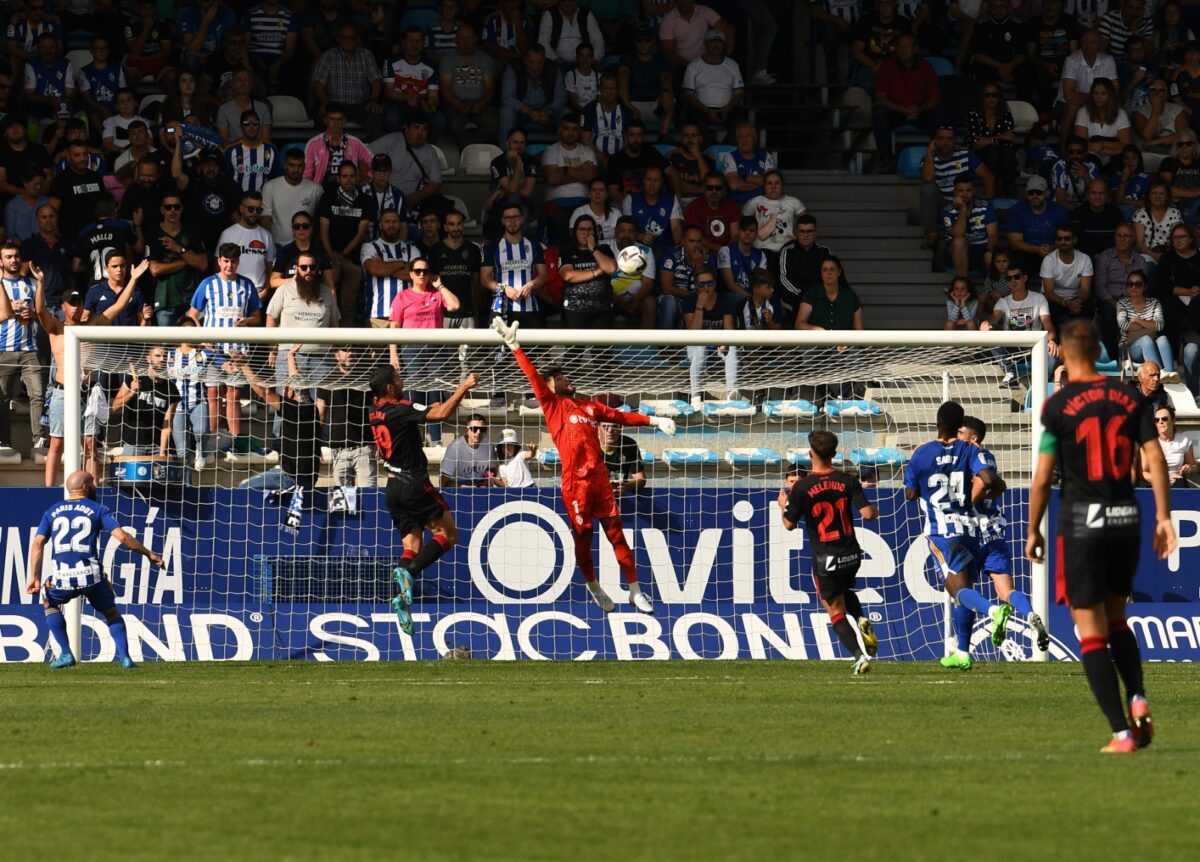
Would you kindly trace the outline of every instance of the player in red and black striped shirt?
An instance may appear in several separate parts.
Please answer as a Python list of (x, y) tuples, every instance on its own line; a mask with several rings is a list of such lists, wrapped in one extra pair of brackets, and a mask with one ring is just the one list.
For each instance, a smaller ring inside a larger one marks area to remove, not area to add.
[[(1131, 469), (1141, 445), (1157, 507), (1152, 547), (1159, 558), (1165, 558), (1177, 544), (1170, 516), (1170, 491), (1166, 465), (1154, 431), (1143, 422), (1144, 404), (1131, 389), (1098, 374), (1094, 364), (1099, 355), (1099, 333), (1090, 321), (1075, 320), (1061, 329), (1061, 345), (1069, 383), (1046, 400), (1042, 418), (1044, 429), (1031, 491), (1026, 556), (1035, 563), (1043, 562), (1045, 541), (1039, 526), (1046, 511), (1056, 461), (1063, 476), (1057, 529), (1055, 561), (1057, 601), (1068, 603), (1080, 640), (1083, 667), (1091, 688), (1113, 731), (1113, 740), (1101, 750), (1106, 753), (1130, 753), (1149, 744), (1154, 730), (1144, 690), (1139, 646), (1124, 617), (1139, 557), (1140, 513), (1134, 494)], [(1126, 687), (1126, 704), (1122, 703), (1118, 674)]]

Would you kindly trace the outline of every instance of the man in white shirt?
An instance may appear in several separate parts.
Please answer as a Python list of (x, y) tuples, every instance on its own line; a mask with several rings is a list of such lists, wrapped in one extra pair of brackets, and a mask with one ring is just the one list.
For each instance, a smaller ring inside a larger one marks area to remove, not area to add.
[(1118, 73), (1115, 59), (1109, 54), (1101, 52), (1102, 36), (1097, 29), (1087, 29), (1081, 34), (1080, 49), (1067, 57), (1063, 65), (1063, 71), (1055, 106), (1056, 116), (1060, 117), (1062, 130), (1060, 143), (1065, 147), (1065, 140), (1071, 129), (1071, 120), (1086, 101), (1091, 90), (1093, 81), (1099, 78), (1107, 78), (1114, 82), (1118, 80)]
[(605, 43), (596, 16), (586, 9), (581, 9), (578, 0), (559, 0), (558, 6), (552, 6), (542, 14), (539, 24), (538, 42), (545, 47), (547, 60), (565, 69), (574, 66), (577, 47), (582, 43), (590, 44), (596, 58), (605, 57)]
[[(979, 330), (985, 332), (995, 329), (1014, 331), (1045, 331), (1049, 333), (1048, 350), (1050, 357), (1050, 372), (1057, 363), (1060, 353), (1056, 338), (1056, 330), (1051, 318), (1048, 304), (1043, 294), (1028, 291), (1028, 274), (1018, 266), (1009, 266), (1006, 275), (1011, 293), (997, 301), (991, 315), (980, 323)], [(995, 348), (994, 352), (1004, 373), (1001, 388), (1016, 388), (1019, 384), (1016, 370), (1024, 353), (1021, 348)]]
[(1052, 318), (1057, 326), (1069, 318), (1078, 317), (1093, 318), (1095, 309), (1092, 301), (1093, 263), (1088, 255), (1076, 251), (1077, 231), (1073, 224), (1067, 223), (1056, 228), (1055, 239), (1056, 250), (1043, 259), (1040, 272), (1044, 295), (1050, 306)]
[(230, 243), (236, 244), (242, 251), (236, 274), (251, 280), (258, 292), (260, 301), (265, 304), (270, 292), (269, 277), (276, 254), (275, 243), (271, 233), (259, 223), (263, 207), (262, 194), (255, 191), (243, 193), (239, 207), (237, 222), (224, 230), (220, 235), (217, 247)]
[(684, 96), (690, 120), (708, 125), (719, 125), (727, 123), (742, 103), (744, 83), (740, 69), (736, 61), (725, 55), (725, 31), (715, 27), (707, 31), (705, 38), (705, 49), (703, 54), (688, 64), (683, 77)]
[(588, 183), (599, 174), (598, 160), (594, 151), (588, 146), (580, 143), (580, 124), (578, 115), (567, 113), (559, 122), (559, 140), (545, 149), (542, 156), (542, 164), (546, 179), (545, 201), (563, 201), (562, 206), (576, 206), (586, 200)]
[(276, 246), (282, 246), (292, 242), (293, 237), (290, 227), (292, 217), (302, 210), (312, 217), (323, 191), (319, 184), (303, 177), (304, 155), (303, 150), (293, 149), (288, 151), (283, 163), (283, 175), (268, 181), (262, 189), (262, 212), (258, 223), (270, 231)]

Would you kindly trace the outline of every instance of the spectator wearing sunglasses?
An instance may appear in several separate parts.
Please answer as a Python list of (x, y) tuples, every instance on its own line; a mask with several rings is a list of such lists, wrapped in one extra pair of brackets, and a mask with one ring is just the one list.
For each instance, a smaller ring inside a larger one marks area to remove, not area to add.
[(208, 266), (208, 260), (201, 236), (182, 223), (182, 196), (176, 192), (169, 192), (163, 196), (160, 206), (160, 220), (148, 227), (145, 235), (146, 255), (150, 262), (150, 273), (154, 279), (153, 307), (157, 325), (164, 326), (172, 325), (185, 314), (198, 283)]
[(465, 487), (478, 487), (502, 483), (495, 481), (498, 463), (487, 433), (488, 429), (487, 420), (476, 412), (470, 416), (463, 436), (455, 440), (447, 449), (440, 467), (442, 488)]
[(322, 283), (333, 291), (334, 287), (332, 262), (325, 250), (316, 239), (316, 220), (303, 209), (292, 217), (290, 225), (290, 240), (279, 247), (270, 278), (270, 285), (273, 290), (280, 288), (282, 284), (295, 276), (297, 259), (301, 253), (311, 253), (315, 256)]

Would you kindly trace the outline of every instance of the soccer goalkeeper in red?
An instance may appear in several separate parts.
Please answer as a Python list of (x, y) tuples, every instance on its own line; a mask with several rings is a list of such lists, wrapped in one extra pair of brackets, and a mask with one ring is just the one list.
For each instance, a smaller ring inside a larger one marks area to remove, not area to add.
[(594, 520), (599, 519), (614, 552), (630, 593), (630, 601), (638, 611), (652, 615), (654, 606), (640, 588), (632, 553), (624, 535), (610, 480), (598, 439), (597, 426), (601, 421), (627, 425), (652, 425), (669, 434), (675, 434), (675, 423), (670, 418), (648, 417), (638, 413), (618, 411), (595, 400), (578, 399), (570, 379), (562, 369), (552, 368), (541, 375), (517, 343), (517, 323), (509, 325), (497, 316), (492, 324), (513, 352), (518, 363), (530, 382), (545, 416), (549, 432), (561, 458), (562, 470), (562, 495), (573, 535), (576, 560), (594, 601), (606, 614), (614, 609), (614, 604), (596, 579), (591, 550)]

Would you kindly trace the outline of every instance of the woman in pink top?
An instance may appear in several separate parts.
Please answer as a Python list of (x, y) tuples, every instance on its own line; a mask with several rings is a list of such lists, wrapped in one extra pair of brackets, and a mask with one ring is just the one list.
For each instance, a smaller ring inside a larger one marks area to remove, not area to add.
[[(422, 256), (409, 261), (410, 286), (398, 292), (392, 304), (389, 328), (428, 329), (442, 329), (445, 311), (456, 311), (461, 306), (458, 297), (446, 287), (432, 269), (429, 260)], [(428, 404), (441, 399), (438, 392), (432, 391), (438, 380), (443, 377), (448, 358), (447, 349), (429, 345), (409, 344), (399, 347), (394, 343), (389, 346), (391, 363), (403, 376), (407, 391), (405, 397), (412, 401)], [(429, 423), (426, 429), (434, 446), (440, 443), (440, 423)]]

